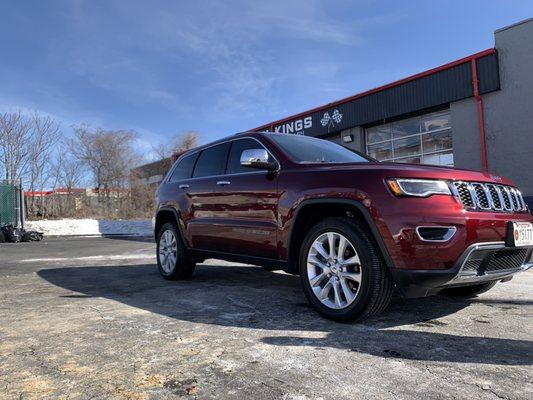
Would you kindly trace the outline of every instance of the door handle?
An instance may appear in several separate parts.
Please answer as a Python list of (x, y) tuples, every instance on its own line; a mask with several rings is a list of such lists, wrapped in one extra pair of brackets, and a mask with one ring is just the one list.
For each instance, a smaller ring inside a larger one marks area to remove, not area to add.
[(219, 186), (225, 186), (230, 185), (230, 181), (218, 181), (217, 184)]
[(181, 189), (188, 189), (189, 187), (189, 185), (187, 184), (180, 184), (179, 187)]

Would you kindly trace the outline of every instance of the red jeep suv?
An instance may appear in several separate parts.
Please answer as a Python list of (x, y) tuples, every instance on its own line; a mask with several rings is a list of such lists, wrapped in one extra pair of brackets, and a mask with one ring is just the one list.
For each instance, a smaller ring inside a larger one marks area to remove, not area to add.
[(515, 273), (533, 266), (533, 218), (519, 191), (510, 180), (485, 173), (441, 167), (379, 162), (329, 141), (309, 137), (276, 133), (242, 133), (187, 152), (178, 159), (159, 188), (155, 228), (157, 243), (157, 263), (160, 274), (167, 279), (187, 278), (192, 274), (196, 263), (212, 258), (249, 263), (300, 275), (303, 290), (309, 302), (322, 316), (341, 321), (362, 319), (380, 312), (389, 304), (394, 287), (407, 297), (421, 297), (441, 292), (458, 296), (472, 296), (488, 290), (498, 282), (510, 280)]

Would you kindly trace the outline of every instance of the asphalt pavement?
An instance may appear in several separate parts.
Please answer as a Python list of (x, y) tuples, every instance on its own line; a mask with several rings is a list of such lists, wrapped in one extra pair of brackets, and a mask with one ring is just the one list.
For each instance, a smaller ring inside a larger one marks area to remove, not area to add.
[(0, 398), (12, 399), (41, 398), (122, 399), (196, 398), (243, 399), (429, 399), (532, 399), (533, 329), (533, 272), (526, 272), (474, 299), (468, 300), (439, 296), (408, 300), (396, 297), (387, 313), (361, 324), (339, 324), (320, 318), (307, 304), (300, 288), (298, 277), (245, 265), (212, 260), (198, 266), (193, 279), (171, 283), (159, 277), (155, 265), (155, 246), (150, 239), (112, 238), (58, 239), (36, 243), (0, 244)]

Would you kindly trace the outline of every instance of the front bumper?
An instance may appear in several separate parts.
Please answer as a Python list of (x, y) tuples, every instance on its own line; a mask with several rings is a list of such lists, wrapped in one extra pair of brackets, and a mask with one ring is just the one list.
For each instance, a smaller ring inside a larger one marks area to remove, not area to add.
[(525, 271), (533, 266), (533, 247), (514, 247), (506, 246), (505, 242), (487, 242), (471, 244), (463, 253), (453, 268), (442, 270), (411, 270), (392, 268), (392, 274), (399, 289), (405, 297), (422, 297), (434, 294), (445, 288), (471, 285), (487, 282), (508, 279), (518, 272)]

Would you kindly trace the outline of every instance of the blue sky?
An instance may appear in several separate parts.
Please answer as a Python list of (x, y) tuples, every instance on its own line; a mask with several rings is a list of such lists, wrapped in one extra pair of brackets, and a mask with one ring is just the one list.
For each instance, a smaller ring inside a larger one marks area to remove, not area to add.
[(533, 1), (295, 1), (291, 0), (249, 1), (102, 1), (10, 1), (2, 0), (0, 31), (0, 111), (19, 109), (40, 111), (60, 119), (67, 134), (71, 125), (82, 123), (109, 129), (133, 129), (140, 134), (139, 146), (149, 152), (150, 146), (182, 131), (197, 130), (205, 142), (381, 85), (493, 46), (493, 30), (533, 16)]

